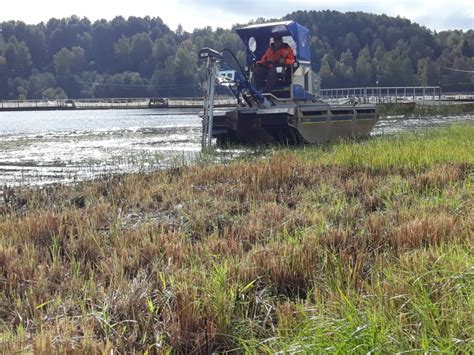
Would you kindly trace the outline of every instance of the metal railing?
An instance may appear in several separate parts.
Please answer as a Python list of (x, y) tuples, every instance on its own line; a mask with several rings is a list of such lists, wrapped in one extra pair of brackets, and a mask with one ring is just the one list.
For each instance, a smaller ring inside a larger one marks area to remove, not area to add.
[[(54, 99), (50, 100), (46, 99), (38, 100), (10, 100), (0, 101), (0, 111), (5, 110), (20, 110), (69, 109), (120, 108), (132, 108), (165, 107), (180, 107), (184, 108), (189, 107), (203, 107), (203, 97), (184, 97), (182, 98), (114, 98), (92, 99)], [(234, 98), (226, 96), (216, 98), (216, 106), (222, 106), (235, 105), (236, 103)]]
[(325, 100), (344, 99), (354, 98), (361, 102), (367, 103), (402, 102), (410, 101), (414, 102), (421, 101), (433, 101), (442, 99), (441, 86), (422, 86), (420, 87), (364, 87), (344, 88), (322, 89), (320, 91), (320, 97)]
[(140, 106), (147, 107), (150, 99), (146, 98), (145, 99), (125, 98), (109, 98), (107, 99), (54, 99), (50, 100), (46, 99), (36, 100), (12, 100), (0, 101), (0, 109), (36, 109), (55, 108), (59, 109), (64, 108), (79, 108), (80, 106), (95, 107), (121, 107)]

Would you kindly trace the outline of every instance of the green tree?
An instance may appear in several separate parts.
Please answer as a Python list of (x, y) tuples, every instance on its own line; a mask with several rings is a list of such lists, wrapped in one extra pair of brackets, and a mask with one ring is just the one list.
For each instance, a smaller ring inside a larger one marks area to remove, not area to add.
[(155, 88), (156, 92), (156, 95), (161, 96), (170, 96), (160, 90), (161, 87), (168, 86), (172, 86), (175, 80), (174, 81), (176, 70), (175, 62), (174, 60), (174, 56), (169, 56), (162, 67), (157, 67), (152, 77), (152, 84)]
[(67, 99), (68, 97), (66, 93), (62, 88), (58, 87), (56, 88), (49, 88), (45, 90), (42, 94), (42, 95), (44, 98), (52, 100), (57, 99)]
[(131, 41), (129, 37), (122, 36), (114, 45), (114, 53), (116, 69), (118, 71), (124, 71), (132, 69), (132, 52)]
[(26, 28), (25, 34), (23, 40), (27, 46), (31, 55), (32, 63), (34, 68), (41, 69), (45, 66), (48, 59), (48, 55), (47, 40), (46, 35), (41, 26), (35, 26), (31, 25)]
[(428, 60), (432, 58), (434, 52), (433, 48), (430, 48), (427, 46), (423, 37), (417, 35), (412, 37), (408, 46), (408, 54), (412, 63), (412, 66), (416, 66), (420, 59), (426, 59)]
[(334, 73), (334, 74), (336, 81), (336, 85), (340, 87), (344, 87), (353, 86), (355, 77), (354, 76), (354, 71), (352, 67), (348, 65), (341, 61), (338, 61), (335, 66)]
[(156, 40), (153, 45), (153, 52), (152, 57), (153, 59), (153, 63), (157, 66), (163, 67), (165, 65), (165, 61), (171, 56), (175, 54), (177, 49), (177, 45), (174, 37), (170, 32), (162, 37)]
[(139, 73), (133, 72), (124, 72), (119, 74), (103, 76), (100, 80), (94, 87), (94, 97), (138, 97), (149, 96), (149, 86), (147, 81), (141, 77)]
[(34, 69), (32, 75), (28, 79), (28, 99), (42, 99), (44, 91), (50, 88), (56, 88), (56, 80), (53, 74), (48, 72), (44, 73), (40, 73)]
[(421, 85), (427, 86), (432, 85), (439, 85), (440, 77), (440, 70), (439, 65), (427, 58), (423, 58), (418, 60), (417, 67), (417, 75)]
[(148, 33), (140, 33), (135, 35), (131, 39), (131, 53), (133, 60), (134, 67), (133, 65), (134, 70), (138, 71), (142, 75), (147, 76), (151, 75), (153, 70), (152, 59), (151, 57), (153, 52), (153, 43)]
[(1, 33), (0, 31), (0, 56), (3, 56), (4, 54), (5, 46), (5, 42)]
[(359, 85), (366, 86), (370, 86), (374, 85), (374, 69), (372, 61), (370, 55), (370, 51), (366, 45), (359, 53), (356, 63), (356, 75)]
[(353, 56), (351, 50), (348, 49), (348, 50), (341, 54), (340, 61), (342, 63), (346, 66), (349, 67), (353, 67), (354, 65), (354, 61)]
[(464, 56), (470, 58), (474, 57), (474, 30), (468, 30), (463, 37), (463, 43), (462, 41), (461, 51), (463, 55)]
[(121, 37), (121, 34), (114, 32), (113, 25), (105, 20), (101, 20), (94, 23), (91, 29), (91, 55), (90, 55), (93, 68), (100, 72), (108, 73), (113, 72), (114, 66), (114, 58), (112, 54), (114, 53), (113, 46), (116, 40)]
[(28, 91), (28, 81), (20, 77), (16, 77), (16, 78), (9, 80), (9, 99), (25, 100), (27, 99)]
[(152, 79), (152, 83), (155, 87), (155, 93), (160, 96), (193, 96), (198, 94), (199, 74), (196, 56), (194, 52), (191, 40), (187, 40), (182, 42), (175, 55), (168, 57), (163, 68), (157, 68)]
[(8, 92), (8, 68), (6, 60), (3, 56), (0, 56), (0, 98), (3, 98), (7, 96)]
[(417, 84), (417, 79), (412, 68), (410, 59), (407, 57), (401, 56), (399, 51), (400, 50), (396, 49), (391, 51), (384, 54), (383, 60), (380, 67), (381, 81), (382, 86), (408, 85), (412, 85)]
[[(151, 82), (159, 89), (153, 93), (165, 96), (201, 94), (195, 87), (199, 80), (199, 68), (195, 60), (195, 51), (204, 46), (210, 46), (217, 49), (230, 48), (242, 63), (246, 54), (242, 42), (233, 30), (206, 27), (187, 33), (180, 25), (176, 31), (171, 31), (160, 18), (141, 17), (117, 17), (110, 21), (99, 20), (92, 23), (86, 18), (71, 17), (51, 20), (32, 26), (19, 21), (0, 22), (0, 98), (25, 96), (38, 98), (37, 80), (41, 80), (36, 73), (56, 75), (57, 83), (69, 97), (90, 97), (97, 93), (116, 95), (128, 92), (121, 90), (96, 91), (91, 82), (109, 81), (111, 86), (126, 80), (140, 82), (135, 75), (118, 75), (127, 72), (138, 73), (144, 84)], [(437, 84), (439, 65), (470, 70), (474, 69), (474, 31), (449, 30), (436, 33), (405, 19), (359, 12), (342, 13), (335, 11), (297, 11), (286, 16), (283, 20), (294, 20), (311, 29), (312, 57), (313, 70), (321, 72), (324, 87), (347, 85), (373, 85), (376, 77), (380, 77), (380, 85), (413, 85), (418, 83)], [(462, 73), (445, 71), (443, 82), (454, 90), (468, 90), (469, 79)], [(234, 62), (226, 54), (226, 60), (231, 68)], [(151, 94), (147, 91), (137, 90), (130, 93)], [(250, 23), (261, 23), (267, 20), (260, 18)], [(33, 77), (35, 84), (28, 84)]]
[(85, 60), (85, 53), (83, 49), (79, 47), (73, 47), (71, 50), (64, 48), (54, 55), (54, 67), (56, 72), (59, 77), (69, 77), (73, 74), (80, 72), (84, 68)]
[(322, 83), (322, 87), (334, 87), (335, 82), (334, 77), (331, 67), (329, 63), (330, 60), (328, 55), (326, 54), (322, 59), (319, 74)]
[(198, 81), (197, 82), (198, 74), (197, 57), (193, 50), (192, 42), (189, 40), (185, 40), (180, 46), (176, 52), (175, 59), (175, 66), (176, 70), (175, 75), (176, 83), (183, 85), (197, 85)]
[(4, 52), (7, 65), (10, 72), (10, 77), (26, 77), (30, 73), (32, 65), (31, 55), (27, 46), (24, 42), (18, 42), (16, 37), (12, 36), (9, 40), (5, 47), (5, 51)]
[(357, 53), (360, 51), (361, 47), (360, 43), (356, 35), (352, 32), (350, 32), (344, 37), (343, 44), (343, 48), (350, 51), (352, 53)]

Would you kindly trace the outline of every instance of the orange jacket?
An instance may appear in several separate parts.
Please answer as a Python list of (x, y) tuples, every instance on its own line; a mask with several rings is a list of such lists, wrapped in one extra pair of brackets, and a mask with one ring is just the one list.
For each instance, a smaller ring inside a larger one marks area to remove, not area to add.
[(288, 46), (285, 42), (280, 49), (276, 50), (275, 49), (273, 44), (268, 48), (262, 57), (256, 64), (263, 64), (268, 61), (270, 61), (274, 64), (278, 63), (280, 59), (284, 59), (284, 65), (292, 65), (295, 61), (294, 54), (292, 48)]

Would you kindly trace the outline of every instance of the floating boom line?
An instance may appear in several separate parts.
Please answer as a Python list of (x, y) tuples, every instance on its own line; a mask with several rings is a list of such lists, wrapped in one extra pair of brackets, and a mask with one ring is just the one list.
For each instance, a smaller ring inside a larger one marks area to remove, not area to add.
[(452, 68), (441, 66), (442, 69), (450, 70), (452, 71), (465, 73), (469, 73), (474, 74), (474, 71), (470, 70), (466, 70), (460, 69)]
[(106, 86), (125, 87), (146, 88), (170, 89), (179, 88), (189, 88), (194, 87), (198, 89), (199, 85), (193, 84), (185, 84), (177, 85), (179, 84), (173, 85), (174, 84), (164, 85), (150, 85), (142, 84), (144, 85), (131, 84), (127, 84), (96, 82), (81, 81), (77, 81), (75, 82), (80, 83), (101, 86)]

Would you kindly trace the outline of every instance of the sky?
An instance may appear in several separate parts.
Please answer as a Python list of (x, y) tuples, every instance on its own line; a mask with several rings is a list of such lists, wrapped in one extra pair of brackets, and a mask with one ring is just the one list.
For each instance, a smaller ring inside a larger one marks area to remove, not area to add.
[(465, 30), (474, 29), (474, 0), (433, 0), (429, 1), (409, 0), (372, 0), (358, 1), (336, 0), (329, 1), (301, 0), (145, 0), (117, 0), (113, 1), (87, 0), (74, 1), (56, 0), (23, 0), (19, 2), (3, 0), (7, 2), (1, 6), (0, 17), (0, 22), (10, 20), (20, 20), (29, 24), (34, 24), (54, 18), (62, 18), (74, 15), (81, 17), (87, 17), (92, 21), (103, 18), (110, 19), (120, 15), (126, 18), (130, 16), (141, 16), (160, 17), (173, 31), (180, 25), (187, 31), (207, 26), (229, 28), (234, 24), (243, 24), (260, 17), (267, 18), (278, 18), (297, 10), (335, 10), (343, 12), (352, 11), (359, 11), (403, 17), (433, 30), (439, 31), (449, 29), (461, 29)]

